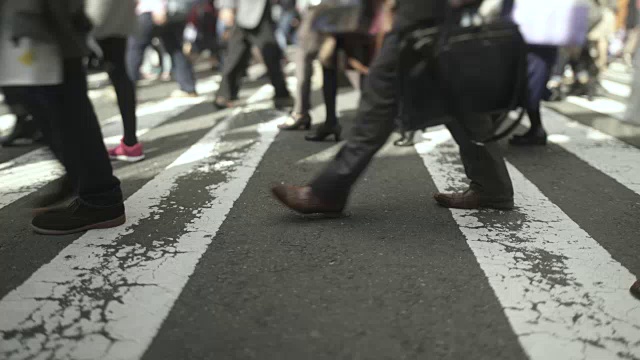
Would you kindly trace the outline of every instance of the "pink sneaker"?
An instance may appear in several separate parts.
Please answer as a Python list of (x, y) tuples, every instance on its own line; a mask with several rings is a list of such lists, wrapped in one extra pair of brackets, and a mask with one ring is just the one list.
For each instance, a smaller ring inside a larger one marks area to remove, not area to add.
[(142, 144), (138, 142), (138, 143), (132, 146), (127, 146), (122, 139), (121, 142), (117, 147), (108, 150), (108, 153), (111, 160), (119, 160), (129, 162), (137, 162), (143, 160), (145, 157), (143, 150)]

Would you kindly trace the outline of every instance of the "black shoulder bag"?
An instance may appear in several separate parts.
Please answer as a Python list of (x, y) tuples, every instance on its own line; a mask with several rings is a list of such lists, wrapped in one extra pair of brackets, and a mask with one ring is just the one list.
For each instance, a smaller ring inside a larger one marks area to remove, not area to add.
[(399, 65), (400, 93), (400, 126), (403, 131), (412, 131), (446, 123), (457, 118), (461, 119), (471, 114), (491, 115), (494, 125), (491, 137), (483, 139), (472, 139), (478, 143), (484, 143), (498, 140), (507, 135), (518, 126), (524, 114), (522, 108), (515, 122), (505, 128), (509, 113), (526, 103), (527, 93), (527, 64), (526, 45), (516, 23), (504, 18), (488, 23), (464, 27), (457, 24), (454, 19), (453, 9), (449, 8), (445, 23), (438, 27), (416, 28), (405, 33), (402, 40)]

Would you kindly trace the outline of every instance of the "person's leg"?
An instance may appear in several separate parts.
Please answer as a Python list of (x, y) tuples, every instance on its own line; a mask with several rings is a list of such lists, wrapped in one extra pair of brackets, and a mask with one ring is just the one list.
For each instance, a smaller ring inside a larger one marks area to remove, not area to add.
[(118, 226), (125, 222), (123, 199), (119, 181), (114, 175), (103, 140), (97, 117), (88, 95), (86, 75), (81, 58), (64, 60), (64, 83), (58, 87), (53, 87), (54, 92), (60, 99), (60, 110), (58, 114), (51, 114), (53, 126), (60, 129), (63, 147), (63, 160), (71, 169), (78, 192), (78, 197), (68, 208), (49, 210), (35, 217), (32, 224), (36, 232), (47, 234), (67, 234), (92, 229)]
[(379, 56), (371, 66), (370, 73), (363, 90), (353, 133), (336, 157), (311, 183), (312, 193), (321, 198), (345, 201), (353, 185), (366, 168), (377, 151), (383, 146), (395, 127), (394, 120), (397, 113), (396, 85), (399, 39), (399, 34), (391, 33), (386, 37)]
[(140, 79), (140, 68), (143, 62), (145, 49), (150, 45), (153, 37), (153, 33), (154, 25), (150, 13), (145, 13), (138, 16), (138, 28), (135, 34), (129, 38), (126, 58), (127, 72), (131, 80), (135, 82)]
[(227, 45), (226, 56), (224, 59), (224, 63), (220, 87), (216, 95), (216, 101), (220, 106), (224, 106), (224, 102), (236, 100), (238, 95), (240, 78), (243, 72), (247, 67), (251, 56), (250, 47), (246, 39), (245, 30), (235, 27), (232, 31)]
[(339, 124), (338, 122), (336, 106), (336, 102), (338, 87), (338, 50), (337, 48), (332, 57), (330, 66), (323, 66), (323, 95), (325, 103), (326, 116), (325, 125), (327, 127), (333, 127)]
[(295, 16), (295, 12), (290, 10), (286, 11), (283, 11), (278, 22), (276, 33), (276, 37), (278, 44), (283, 52), (287, 50), (288, 44), (288, 37), (292, 27), (292, 22)]
[(258, 27), (252, 31), (248, 32), (250, 41), (260, 49), (265, 64), (267, 68), (267, 73), (271, 82), (275, 89), (275, 98), (280, 99), (289, 98), (290, 94), (287, 88), (284, 75), (282, 68), (282, 51), (278, 45), (275, 36), (275, 27), (271, 19), (267, 9), (266, 13)]
[(300, 43), (295, 55), (297, 84), (296, 93), (296, 100), (293, 111), (294, 114), (308, 114), (311, 108), (311, 79), (313, 75), (313, 61), (317, 58), (319, 50), (324, 38), (325, 37), (313, 30), (312, 25), (314, 17), (314, 13), (311, 9), (303, 19), (298, 32)]
[(171, 56), (172, 63), (176, 78), (180, 88), (184, 92), (190, 94), (196, 94), (196, 82), (192, 64), (183, 52), (182, 48), (183, 42), (183, 34), (185, 23), (172, 23), (164, 25), (160, 30), (159, 35), (164, 45), (166, 50)]
[(333, 135), (336, 141), (340, 141), (341, 137), (341, 128), (338, 121), (336, 106), (336, 102), (338, 86), (338, 66), (337, 62), (338, 56), (338, 49), (336, 49), (330, 60), (330, 64), (323, 66), (323, 85), (322, 89), (325, 103), (326, 115), (325, 122), (317, 128), (314, 134), (305, 136), (305, 139), (309, 141), (323, 141), (328, 137)]
[(548, 91), (547, 85), (553, 65), (557, 58), (557, 48), (546, 46), (530, 46), (528, 54), (528, 75), (529, 97), (526, 109), (530, 120), (531, 126), (528, 132), (521, 136), (514, 136), (510, 142), (513, 145), (546, 145), (546, 133), (542, 125), (540, 114), (540, 105)]
[(471, 180), (470, 188), (480, 194), (485, 198), (495, 201), (513, 202), (513, 186), (510, 178), (498, 142), (493, 142), (479, 145), (472, 142), (473, 139), (485, 138), (489, 136), (493, 126), (489, 117), (483, 116), (475, 116), (452, 122), (446, 126), (459, 146), (460, 153), (467, 177)]
[(311, 109), (311, 82), (313, 74), (313, 62), (317, 57), (324, 38), (324, 36), (313, 30), (312, 25), (314, 15), (314, 11), (310, 10), (302, 20), (298, 33), (301, 40), (295, 52), (294, 59), (296, 66), (296, 75), (297, 81), (295, 98), (291, 116), (282, 124), (278, 126), (282, 130), (298, 130), (302, 128), (306, 129), (310, 128), (312, 119), (309, 113)]
[(136, 115), (136, 101), (135, 86), (127, 74), (125, 62), (126, 43), (126, 39), (121, 37), (111, 37), (113, 38), (101, 39), (98, 42), (103, 51), (106, 68), (116, 93), (118, 104), (122, 117), (124, 133), (123, 141), (126, 146), (135, 146), (138, 142), (136, 134), (136, 124), (137, 120)]
[(108, 206), (122, 203), (122, 197), (119, 180), (113, 175), (113, 170), (107, 154), (98, 120), (88, 94), (86, 75), (81, 59), (66, 59), (64, 66), (64, 82), (62, 89), (64, 94), (63, 107), (64, 113), (59, 125), (64, 142), (63, 157), (73, 164), (77, 164), (79, 196), (88, 203), (97, 206)]

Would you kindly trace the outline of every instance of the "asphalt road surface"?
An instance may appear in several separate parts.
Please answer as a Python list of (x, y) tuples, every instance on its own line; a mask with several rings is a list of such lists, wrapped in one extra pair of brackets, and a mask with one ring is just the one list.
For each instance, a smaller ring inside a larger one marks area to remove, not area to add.
[[(127, 225), (65, 237), (38, 236), (29, 229), (30, 210), (35, 198), (52, 191), (63, 171), (45, 150), (33, 145), (0, 150), (0, 359), (559, 359), (640, 359), (640, 303), (627, 292), (640, 270), (640, 127), (620, 121), (629, 74), (615, 69), (607, 89), (613, 92), (590, 103), (576, 97), (546, 106), (543, 116), (552, 142), (545, 148), (504, 148), (516, 192), (515, 211), (451, 211), (437, 206), (430, 195), (439, 190), (464, 189), (465, 183), (456, 148), (447, 131), (437, 128), (418, 136), (415, 148), (385, 147), (355, 188), (346, 216), (336, 219), (298, 216), (278, 205), (269, 194), (270, 185), (283, 181), (303, 185), (338, 151), (340, 143), (306, 143), (303, 132), (278, 132), (276, 126), (284, 114), (271, 109), (272, 88), (259, 80), (247, 82), (241, 95), (247, 104), (238, 109), (213, 112), (210, 98), (220, 78), (203, 72), (199, 82), (201, 97), (193, 99), (166, 98), (174, 83), (152, 83), (140, 90), (139, 129), (148, 159), (136, 164), (113, 163), (126, 195)], [(107, 144), (117, 144), (121, 134), (119, 114), (109, 87), (92, 92)], [(343, 87), (338, 100), (344, 129), (350, 130), (359, 94)], [(325, 112), (320, 105), (313, 110), (314, 123), (321, 123)], [(318, 88), (313, 103), (322, 104)]]

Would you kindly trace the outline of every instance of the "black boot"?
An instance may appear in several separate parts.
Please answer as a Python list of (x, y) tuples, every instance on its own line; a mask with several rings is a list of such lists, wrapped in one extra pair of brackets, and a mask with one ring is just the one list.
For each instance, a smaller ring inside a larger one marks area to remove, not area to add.
[(336, 142), (339, 142), (341, 139), (341, 133), (342, 129), (339, 124), (331, 125), (324, 124), (317, 128), (315, 134), (305, 136), (305, 140), (309, 141), (318, 142), (324, 141), (329, 136), (333, 135)]
[(533, 131), (530, 130), (526, 133), (522, 135), (515, 135), (509, 140), (509, 144), (515, 146), (545, 146), (547, 143), (547, 135), (545, 131), (541, 128)]

